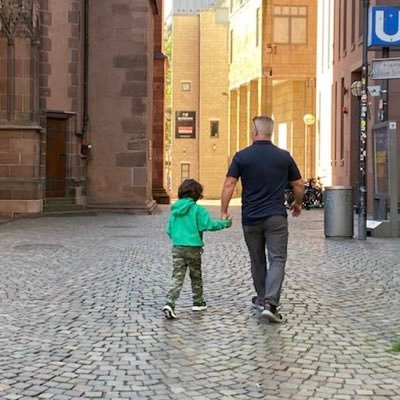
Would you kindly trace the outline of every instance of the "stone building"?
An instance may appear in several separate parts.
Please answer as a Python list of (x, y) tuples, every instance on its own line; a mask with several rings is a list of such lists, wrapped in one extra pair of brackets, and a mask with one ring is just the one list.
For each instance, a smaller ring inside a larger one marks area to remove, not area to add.
[(317, 0), (276, 0), (272, 1), (252, 0), (231, 0), (230, 5), (230, 24), (229, 28), (230, 50), (230, 71), (229, 75), (230, 105), (230, 140), (229, 157), (232, 157), (235, 151), (250, 144), (250, 132), (253, 116), (261, 114), (272, 115), (275, 121), (274, 141), (279, 147), (289, 150), (297, 162), (304, 178), (315, 177), (316, 165), (315, 140), (315, 113)]
[(176, 197), (178, 188), (183, 179), (190, 177), (199, 180), (204, 186), (204, 197), (209, 198), (219, 198), (227, 166), (228, 128), (228, 42), (227, 38), (228, 26), (228, 10), (221, 1), (201, 0), (183, 0), (173, 2), (172, 17), (172, 98), (171, 117), (172, 127), (171, 144), (172, 148), (171, 181), (172, 196)]
[(0, 215), (7, 216), (39, 214), (57, 200), (63, 199), (69, 202), (88, 207), (150, 213), (156, 209), (153, 190), (162, 202), (169, 201), (163, 187), (163, 122), (164, 58), (161, 51), (162, 0), (64, 0), (0, 0)]
[[(358, 96), (352, 95), (352, 85), (361, 80), (363, 42), (368, 39), (364, 36), (363, 25), (363, 2), (353, 0), (346, 2), (334, 2), (334, 31), (333, 74), (332, 113), (334, 117), (332, 121), (332, 168), (333, 184), (338, 185), (347, 185), (352, 186), (354, 193), (354, 201), (357, 205), (358, 194), (359, 166), (360, 152), (359, 148), (360, 126), (360, 100)], [(387, 207), (387, 193), (377, 193), (377, 180), (388, 181), (387, 156), (383, 156), (383, 163), (375, 164), (374, 140), (373, 127), (382, 119), (396, 121), (398, 126), (400, 119), (400, 110), (397, 104), (400, 93), (400, 83), (398, 79), (385, 80), (388, 85), (388, 92), (380, 91), (373, 97), (368, 90), (368, 105), (367, 159), (366, 178), (368, 213), (373, 213), (379, 195), (383, 195)], [(398, 8), (399, 4), (397, 0), (370, 1), (370, 6), (390, 6)], [(368, 51), (368, 61), (383, 57), (381, 50)], [(385, 84), (382, 80), (375, 80), (370, 78), (367, 86), (377, 86), (383, 89)], [(398, 49), (393, 49), (385, 56), (398, 57)], [(397, 166), (399, 181), (398, 186), (400, 199), (400, 165)], [(400, 153), (400, 142), (399, 140), (397, 153)]]

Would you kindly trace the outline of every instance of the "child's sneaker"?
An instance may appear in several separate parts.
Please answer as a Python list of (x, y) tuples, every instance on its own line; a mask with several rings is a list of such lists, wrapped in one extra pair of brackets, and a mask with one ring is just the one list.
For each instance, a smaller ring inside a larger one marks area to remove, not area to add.
[(192, 310), (195, 311), (202, 311), (208, 308), (207, 307), (207, 306), (205, 301), (200, 301), (202, 302), (194, 302), (193, 305)]
[(175, 313), (174, 310), (174, 306), (172, 306), (172, 304), (167, 302), (164, 306), (162, 310), (163, 311), (166, 318), (169, 319), (175, 319), (177, 318)]

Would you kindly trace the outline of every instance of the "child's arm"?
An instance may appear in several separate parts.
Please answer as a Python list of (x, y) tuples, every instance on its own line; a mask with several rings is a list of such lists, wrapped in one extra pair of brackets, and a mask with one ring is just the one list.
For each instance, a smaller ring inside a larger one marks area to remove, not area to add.
[(214, 231), (219, 230), (230, 227), (231, 225), (231, 219), (223, 219), (225, 220), (217, 219), (212, 219), (210, 215), (207, 210), (203, 207), (202, 206), (198, 206), (198, 211), (197, 215), (198, 223), (198, 227), (200, 232), (209, 231)]

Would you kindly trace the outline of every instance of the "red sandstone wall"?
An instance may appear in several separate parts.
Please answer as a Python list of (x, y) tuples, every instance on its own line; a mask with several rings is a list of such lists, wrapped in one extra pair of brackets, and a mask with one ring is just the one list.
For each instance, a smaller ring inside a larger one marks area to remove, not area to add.
[(123, 204), (145, 204), (151, 200), (151, 157), (153, 81), (153, 11), (148, 0), (140, 0), (133, 2), (129, 0), (103, 0), (101, 6), (91, 7), (90, 20), (90, 68), (89, 113), (91, 117), (90, 136), (92, 147), (88, 168), (89, 186), (89, 202), (94, 205), (105, 204), (117, 206)]

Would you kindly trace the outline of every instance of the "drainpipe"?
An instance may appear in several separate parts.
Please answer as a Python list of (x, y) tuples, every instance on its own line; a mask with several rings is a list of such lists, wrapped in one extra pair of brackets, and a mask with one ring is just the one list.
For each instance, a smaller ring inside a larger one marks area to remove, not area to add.
[(91, 146), (88, 143), (86, 138), (88, 127), (89, 122), (88, 107), (88, 84), (89, 50), (89, 0), (85, 0), (84, 5), (84, 53), (83, 58), (84, 63), (83, 76), (83, 106), (82, 125), (82, 129), (80, 133), (81, 139), (81, 155), (84, 159), (88, 154), (89, 150)]

